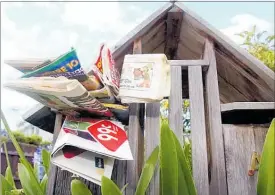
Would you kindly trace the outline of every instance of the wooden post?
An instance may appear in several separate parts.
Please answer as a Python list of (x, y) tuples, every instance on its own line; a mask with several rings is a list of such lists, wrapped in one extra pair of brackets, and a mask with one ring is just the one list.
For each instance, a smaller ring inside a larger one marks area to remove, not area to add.
[[(127, 168), (126, 181), (128, 184), (128, 186), (125, 191), (127, 195), (131, 195), (135, 193), (137, 183), (142, 170), (144, 151), (144, 138), (141, 126), (140, 125), (140, 109), (144, 105), (140, 104), (133, 103), (129, 105), (129, 128), (128, 137), (130, 146), (133, 156), (134, 160), (130, 161), (127, 161)], [(142, 52), (142, 46), (141, 39), (136, 39), (138, 40), (134, 41), (133, 52), (135, 54), (141, 54)]]
[(208, 122), (208, 129), (210, 137), (211, 153), (211, 170), (210, 193), (212, 195), (227, 195), (227, 184), (225, 164), (224, 148), (223, 133), (221, 118), (221, 113), (219, 93), (218, 81), (216, 61), (215, 53), (213, 43), (206, 39), (205, 47), (204, 58), (209, 61), (209, 66), (208, 70), (206, 74), (205, 82), (206, 86), (206, 102), (207, 106), (206, 106)]
[[(155, 147), (159, 145), (160, 141), (160, 103), (147, 103), (146, 105), (146, 109), (145, 130), (145, 158), (148, 159)], [(158, 195), (160, 192), (159, 187), (160, 189), (160, 183), (159, 176), (160, 178), (159, 170), (159, 166), (158, 164), (156, 168), (148, 189), (147, 192), (148, 195)]]
[[(57, 167), (51, 163), (50, 166), (48, 182), (47, 191), (47, 195), (53, 195), (54, 193), (55, 182), (56, 182)], [(62, 126), (62, 114), (58, 113), (56, 113), (55, 123), (53, 139), (52, 144), (53, 146), (55, 143)]]
[(193, 175), (198, 195), (209, 195), (209, 190), (208, 169), (207, 150), (206, 133), (204, 107), (203, 87), (202, 74), (202, 70), (201, 66), (188, 67), (189, 89), (190, 106), (191, 118), (191, 127), (192, 149), (192, 157)]
[(182, 71), (180, 66), (174, 66), (176, 67), (171, 66), (171, 91), (169, 99), (169, 125), (171, 129), (172, 129), (182, 145), (183, 145), (183, 125), (182, 116), (183, 118), (182, 106), (183, 102), (182, 97)]

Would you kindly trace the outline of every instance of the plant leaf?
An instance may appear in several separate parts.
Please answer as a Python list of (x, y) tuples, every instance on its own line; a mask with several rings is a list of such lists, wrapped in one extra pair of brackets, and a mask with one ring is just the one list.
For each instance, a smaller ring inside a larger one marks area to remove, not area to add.
[[(36, 176), (37, 180), (39, 180), (38, 169), (38, 168), (37, 164), (34, 164), (34, 168), (33, 168), (35, 176)], [(22, 162), (21, 161), (21, 163), (22, 163)]]
[(50, 154), (47, 150), (43, 149), (42, 152), (42, 160), (44, 168), (45, 168), (46, 174), (49, 174), (50, 158), (51, 158)]
[(124, 185), (121, 189), (121, 193), (125, 192), (124, 191), (128, 185), (128, 183)]
[(160, 140), (160, 159), (161, 175), (162, 181), (161, 179), (162, 193), (164, 195), (177, 195), (178, 193), (178, 166), (177, 161), (178, 163), (177, 153), (175, 143), (171, 132), (172, 132), (169, 127), (168, 124), (163, 123), (161, 127)]
[(136, 195), (144, 195), (148, 187), (153, 175), (154, 175), (154, 171), (158, 160), (159, 154), (159, 147), (157, 146), (153, 151), (148, 159), (145, 164), (142, 170), (142, 171), (137, 187), (135, 194)]
[(261, 157), (259, 170), (258, 174), (257, 193), (259, 195), (268, 195), (275, 194), (275, 178), (274, 174), (275, 170), (274, 165), (275, 167), (274, 157), (275, 159), (275, 153), (274, 149), (275, 147), (274, 140), (275, 132), (274, 134), (275, 124), (275, 119), (273, 119), (270, 126), (266, 136), (265, 140)]
[(46, 195), (47, 184), (48, 182), (48, 178), (47, 174), (44, 174), (44, 176), (41, 181), (40, 185), (42, 189), (43, 193), (43, 195)]
[(5, 173), (5, 177), (6, 179), (9, 183), (10, 184), (14, 187), (12, 188), (15, 188), (15, 184), (12, 173), (10, 166), (9, 165), (6, 169)]
[[(197, 194), (195, 186), (191, 172), (190, 168), (189, 167), (188, 162), (186, 158), (183, 150), (175, 134), (171, 130), (171, 133), (173, 137), (175, 143), (178, 159), (179, 165), (181, 166), (182, 174), (184, 175), (184, 179), (186, 182), (186, 186), (188, 190), (189, 193), (187, 194), (191, 195), (195, 195)], [(180, 193), (178, 194), (182, 194), (184, 193)]]
[[(25, 194), (28, 195), (42, 195), (44, 194), (39, 192), (37, 187), (35, 186), (33, 181), (36, 180), (37, 182), (36, 178), (31, 178), (28, 170), (25, 166), (24, 164), (18, 163), (18, 173), (21, 184)], [(39, 187), (40, 189), (40, 186)]]
[(104, 176), (103, 175), (101, 179), (102, 185), (101, 189), (102, 191), (102, 195), (122, 195), (121, 191), (119, 189), (115, 183), (111, 180), (108, 178)]
[(72, 195), (92, 195), (92, 194), (85, 184), (81, 181), (77, 179), (73, 179), (71, 182), (71, 189)]
[(5, 194), (6, 191), (10, 191), (14, 189), (14, 187), (7, 181), (5, 177), (1, 174), (0, 176), (1, 186), (0, 185), (1, 189), (1, 192), (0, 190), (1, 194)]
[(38, 195), (42, 194), (42, 188), (41, 190), (40, 185), (37, 179), (35, 179), (36, 177), (34, 173), (34, 171), (31, 165), (26, 158), (23, 151), (22, 150), (20, 146), (14, 136), (9, 126), (2, 110), (1, 111), (1, 118), (4, 125), (5, 129), (7, 132), (20, 158), (20, 162), (22, 162), (22, 163), (28, 171), (29, 175), (30, 176), (33, 183), (32, 183), (38, 191), (37, 192)]
[(4, 149), (6, 157), (7, 166), (8, 166), (5, 173), (5, 176), (8, 182), (16, 189), (16, 188), (12, 172), (10, 163), (9, 158), (9, 157), (6, 144), (4, 141), (3, 146), (4, 144)]

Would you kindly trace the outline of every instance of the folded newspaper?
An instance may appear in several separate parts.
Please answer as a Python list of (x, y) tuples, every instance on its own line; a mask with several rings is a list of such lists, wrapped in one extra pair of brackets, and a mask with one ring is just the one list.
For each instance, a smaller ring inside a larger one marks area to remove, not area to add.
[(99, 185), (101, 184), (101, 180), (102, 174), (110, 179), (114, 163), (114, 159), (123, 160), (133, 160), (133, 158), (129, 145), (126, 132), (122, 124), (116, 121), (85, 118), (66, 117), (52, 152), (52, 163), (62, 168), (78, 175)]
[(112, 112), (107, 108), (102, 105), (97, 99), (90, 95), (84, 87), (77, 80), (73, 79), (69, 79), (62, 76), (57, 78), (51, 77), (41, 77), (23, 78), (8, 82), (9, 83), (4, 84), (5, 87), (15, 90), (31, 97), (41, 103), (51, 108), (69, 113), (72, 112), (74, 113), (78, 111), (86, 111), (93, 114), (109, 117), (113, 116)]
[[(82, 68), (74, 49), (62, 55), (55, 59), (51, 58), (42, 60), (8, 60), (7, 63), (16, 68), (20, 68), (19, 64), (22, 63), (23, 66), (28, 68), (23, 70), (26, 74), (23, 75), (21, 79), (7, 83), (5, 86), (26, 94), (32, 97), (45, 105), (53, 108), (60, 107), (58, 110), (67, 115), (68, 113), (71, 115), (79, 113), (73, 110), (77, 107), (73, 106), (70, 110), (67, 105), (62, 107), (63, 103), (62, 98), (60, 103), (60, 98), (54, 95), (49, 97), (48, 91), (47, 90), (43, 93), (44, 88), (40, 88), (39, 94), (35, 95), (38, 91), (31, 90), (32, 94), (30, 94), (30, 90), (26, 92), (26, 80), (32, 87), (37, 82), (37, 78), (40, 78), (43, 82), (50, 79), (43, 79), (46, 77), (53, 77), (53, 78), (65, 77), (71, 80), (77, 80), (86, 90), (85, 94), (81, 94), (89, 99), (93, 99), (94, 104), (89, 106), (89, 110), (94, 113), (101, 113), (106, 111), (105, 116), (111, 116), (113, 111), (115, 116), (122, 116), (123, 119), (127, 119), (128, 111), (128, 105), (121, 105), (117, 97), (119, 81), (119, 74), (115, 67), (109, 48), (104, 45), (100, 48), (100, 53), (97, 61), (93, 66), (93, 71), (91, 75), (86, 74)], [(79, 95), (72, 91), (63, 92), (71, 94), (68, 96), (76, 102)], [(87, 99), (81, 99), (82, 103), (82, 107), (88, 107)], [(54, 84), (55, 80), (54, 80), (50, 84)], [(43, 99), (40, 94), (44, 94)], [(92, 106), (96, 106), (94, 110)], [(24, 86), (21, 84), (25, 83)]]

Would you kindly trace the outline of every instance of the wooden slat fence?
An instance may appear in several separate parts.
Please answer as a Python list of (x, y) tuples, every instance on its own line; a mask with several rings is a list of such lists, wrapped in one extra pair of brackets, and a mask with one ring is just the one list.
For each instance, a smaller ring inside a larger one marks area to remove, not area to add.
[[(182, 106), (183, 102), (182, 95), (182, 70), (188, 70), (189, 92), (191, 119), (192, 149), (193, 174), (198, 193), (198, 195), (219, 194), (227, 194), (224, 184), (225, 178), (221, 178), (225, 173), (224, 154), (220, 153), (222, 149), (219, 142), (220, 134), (214, 135), (221, 127), (222, 129), (220, 120), (215, 121), (214, 117), (221, 117), (219, 106), (220, 106), (217, 82), (217, 73), (215, 59), (210, 55), (214, 53), (209, 40), (205, 45), (204, 58), (197, 60), (170, 60), (171, 70), (171, 94), (169, 98), (169, 123), (171, 128), (177, 136), (183, 146), (183, 137)], [(160, 115), (160, 103), (149, 103), (147, 104), (130, 104), (129, 128), (128, 137), (130, 146), (134, 159), (133, 161), (116, 161), (112, 178), (120, 187), (127, 183), (129, 184), (124, 193), (126, 195), (133, 195), (140, 175), (144, 160), (147, 159), (156, 146), (159, 145)], [(70, 189), (64, 189), (64, 187), (69, 188), (71, 174), (52, 167), (52, 174), (50, 178), (48, 189), (48, 195), (70, 194)], [(209, 161), (208, 150), (209, 146), (206, 137), (207, 124), (211, 125), (213, 139), (211, 139), (211, 152), (214, 158), (220, 158), (224, 161), (214, 162), (211, 167), (214, 171), (213, 181), (218, 182), (216, 191), (212, 194), (209, 188), (209, 178), (208, 161)], [(154, 195), (159, 195), (159, 172), (157, 169), (148, 189), (147, 194)], [(134, 43), (133, 49), (133, 53), (142, 53), (141, 40), (137, 39)], [(62, 117), (57, 113), (55, 134), (59, 132)], [(100, 194), (100, 187), (90, 184), (89, 187), (93, 192), (93, 194)], [(206, 91), (214, 93), (205, 97), (203, 83), (204, 75), (206, 75)], [(204, 104), (212, 105), (210, 107)], [(220, 179), (220, 181), (215, 180)]]

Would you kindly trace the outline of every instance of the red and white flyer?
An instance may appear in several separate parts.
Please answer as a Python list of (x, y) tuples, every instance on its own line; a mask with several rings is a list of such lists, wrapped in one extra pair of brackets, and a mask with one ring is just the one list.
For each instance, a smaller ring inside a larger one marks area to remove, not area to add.
[(99, 185), (100, 185), (102, 175), (111, 178), (112, 171), (115, 159), (122, 160), (134, 160), (130, 149), (126, 131), (121, 123), (117, 121), (100, 119), (84, 118), (76, 118), (67, 116), (64, 122), (52, 152), (52, 163), (62, 168), (78, 175)]

